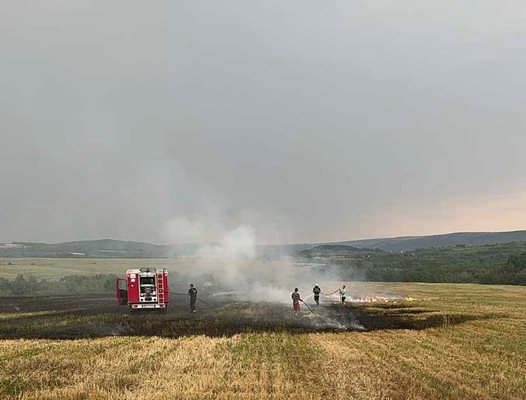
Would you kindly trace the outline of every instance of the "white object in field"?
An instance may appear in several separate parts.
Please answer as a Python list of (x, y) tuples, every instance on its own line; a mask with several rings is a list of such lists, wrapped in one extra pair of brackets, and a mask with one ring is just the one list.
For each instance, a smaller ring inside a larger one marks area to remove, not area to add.
[(203, 285), (205, 287), (209, 287), (214, 286), (214, 283), (212, 282), (204, 282)]

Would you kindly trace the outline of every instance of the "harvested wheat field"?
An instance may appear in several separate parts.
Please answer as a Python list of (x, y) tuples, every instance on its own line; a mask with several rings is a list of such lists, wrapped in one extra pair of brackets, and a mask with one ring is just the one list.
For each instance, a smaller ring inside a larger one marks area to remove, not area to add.
[(261, 399), (266, 398), (293, 399), (522, 399), (526, 398), (526, 287), (447, 284), (400, 284), (360, 283), (361, 289), (381, 287), (412, 296), (398, 301), (374, 301), (351, 303), (346, 307), (327, 301), (311, 313), (305, 308), (299, 318), (294, 317), (289, 307), (277, 304), (256, 304), (241, 302), (216, 302), (194, 314), (187, 313), (185, 299), (174, 301), (167, 313), (141, 313), (131, 316), (125, 307), (116, 306), (111, 296), (68, 296), (13, 298), (0, 298), (0, 399)]

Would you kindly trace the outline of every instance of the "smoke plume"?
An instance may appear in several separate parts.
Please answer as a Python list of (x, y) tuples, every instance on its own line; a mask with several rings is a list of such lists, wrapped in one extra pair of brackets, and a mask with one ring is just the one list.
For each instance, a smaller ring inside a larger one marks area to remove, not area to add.
[[(263, 249), (257, 245), (257, 231), (250, 225), (240, 225), (232, 229), (224, 231), (216, 243), (199, 244), (194, 257), (186, 266), (175, 271), (181, 278), (202, 285), (201, 290), (217, 296), (229, 296), (238, 300), (256, 302), (268, 302), (291, 303), (290, 293), (298, 286), (303, 297), (307, 297), (311, 292), (314, 285), (323, 281), (340, 281), (340, 277), (336, 275), (333, 270), (330, 274), (319, 271), (317, 265), (306, 265), (297, 262), (286, 254), (268, 259)], [(177, 224), (170, 223), (170, 227), (179, 226), (188, 228), (193, 238), (199, 235), (198, 231), (207, 227), (203, 220), (192, 222), (177, 217)], [(175, 231), (175, 237), (181, 238), (184, 234)], [(217, 230), (217, 221), (212, 223), (213, 228)]]

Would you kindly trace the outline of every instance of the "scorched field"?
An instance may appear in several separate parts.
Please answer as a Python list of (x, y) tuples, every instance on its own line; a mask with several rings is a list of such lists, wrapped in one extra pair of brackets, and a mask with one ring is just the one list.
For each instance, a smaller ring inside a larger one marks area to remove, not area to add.
[(526, 291), (525, 287), (436, 284), (349, 283), (350, 297), (354, 290), (375, 292), (379, 290), (402, 294), (400, 300), (384, 302), (380, 300), (351, 303), (346, 307), (327, 299), (311, 313), (304, 307), (300, 317), (294, 317), (290, 307), (282, 304), (259, 303), (206, 299), (211, 306), (201, 303), (197, 313), (189, 314), (185, 297), (175, 297), (167, 313), (139, 313), (131, 316), (126, 307), (118, 306), (111, 295), (54, 296), (50, 297), (5, 297), (0, 299), (0, 399), (264, 399), (526, 399)]

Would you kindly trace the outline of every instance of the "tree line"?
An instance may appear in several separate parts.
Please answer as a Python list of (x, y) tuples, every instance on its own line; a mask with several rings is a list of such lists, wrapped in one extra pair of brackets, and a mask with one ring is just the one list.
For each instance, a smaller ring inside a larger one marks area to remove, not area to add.
[(424, 249), (408, 252), (399, 253), (383, 252), (372, 252), (366, 255), (350, 255), (346, 257), (330, 257), (326, 260), (327, 268), (337, 268), (340, 276), (344, 279), (355, 280), (384, 281), (419, 282), (437, 283), (441, 282), (454, 283), (509, 284), (518, 285), (526, 285), (526, 242), (512, 244), (479, 246), (458, 246), (450, 248)]

